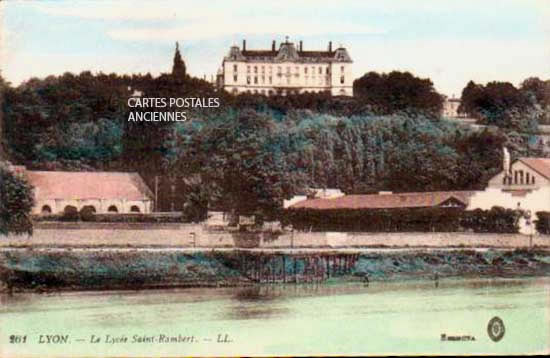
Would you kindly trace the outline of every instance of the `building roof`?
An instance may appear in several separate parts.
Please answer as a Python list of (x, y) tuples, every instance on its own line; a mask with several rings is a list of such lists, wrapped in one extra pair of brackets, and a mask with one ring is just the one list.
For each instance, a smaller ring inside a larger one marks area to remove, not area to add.
[(35, 196), (37, 200), (60, 199), (70, 200), (77, 199), (124, 199), (132, 201), (150, 200), (154, 197), (151, 191), (144, 182), (139, 174), (135, 173), (111, 172), (75, 172), (53, 171), (27, 171), (26, 175), (29, 181), (35, 188)]
[(229, 54), (225, 58), (226, 60), (235, 61), (244, 61), (279, 62), (287, 62), (285, 61), (308, 63), (341, 62), (352, 62), (351, 58), (345, 48), (340, 47), (335, 50), (319, 51), (301, 51), (295, 48), (294, 43), (288, 42), (282, 42), (278, 50), (254, 50), (240, 49), (236, 46), (231, 47)]
[(518, 160), (522, 162), (543, 176), (548, 179), (550, 179), (550, 158), (523, 157), (518, 159)]
[(336, 198), (318, 199), (310, 199), (298, 202), (290, 207), (292, 209), (304, 208), (321, 210), (330, 209), (380, 209), (403, 208), (414, 208), (433, 207), (438, 206), (450, 200), (454, 200), (465, 206), (469, 205), (469, 198), (476, 192), (472, 191), (440, 191), (438, 192), (418, 192), (387, 194), (351, 195)]

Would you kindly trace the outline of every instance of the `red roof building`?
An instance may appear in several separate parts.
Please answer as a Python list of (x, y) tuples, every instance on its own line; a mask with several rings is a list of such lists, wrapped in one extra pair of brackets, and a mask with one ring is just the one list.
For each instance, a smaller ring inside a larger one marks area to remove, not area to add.
[(153, 199), (153, 195), (138, 173), (109, 172), (75, 172), (53, 171), (26, 171), (25, 175), (34, 189), (36, 204), (33, 212), (42, 214), (61, 213), (71, 206), (79, 210), (87, 206), (97, 213), (116, 212), (122, 213), (137, 212), (146, 213), (151, 212)]
[(476, 192), (472, 191), (439, 191), (435, 192), (420, 192), (398, 193), (386, 193), (362, 195), (348, 195), (336, 198), (318, 199), (311, 199), (300, 201), (290, 206), (290, 209), (298, 209), (302, 208), (323, 210), (332, 209), (381, 209), (404, 208), (452, 207), (467, 207), (469, 203), (469, 198)]

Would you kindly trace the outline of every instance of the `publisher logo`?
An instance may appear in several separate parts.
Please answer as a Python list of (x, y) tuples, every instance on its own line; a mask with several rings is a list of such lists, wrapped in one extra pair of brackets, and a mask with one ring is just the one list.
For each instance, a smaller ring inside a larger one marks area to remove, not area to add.
[(495, 342), (496, 342), (500, 341), (503, 337), (505, 333), (505, 327), (503, 321), (498, 317), (493, 317), (489, 322), (487, 327), (487, 331), (490, 338)]

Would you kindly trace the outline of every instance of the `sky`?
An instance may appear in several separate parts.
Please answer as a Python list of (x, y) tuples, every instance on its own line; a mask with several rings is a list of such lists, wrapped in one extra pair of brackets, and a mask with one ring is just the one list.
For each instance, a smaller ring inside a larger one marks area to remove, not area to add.
[(354, 78), (369, 72), (409, 71), (420, 77), (431, 79), (439, 93), (459, 97), (467, 82), (509, 81), (517, 86), (526, 78), (534, 76), (550, 80), (550, 0), (401, 0), (385, 1), (363, 0), (305, 0), (301, 1), (213, 0), (202, 1), (170, 0), (141, 1), (137, 0), (72, 0), (68, 1), (6, 0), (0, 2), (0, 67), (2, 76), (14, 86), (33, 77), (41, 78), (66, 72), (145, 73), (156, 75), (171, 71), (175, 41), (179, 41), (189, 74), (200, 77), (214, 75), (231, 45), (247, 40), (247, 49), (269, 49), (272, 40), (283, 41), (286, 35), (294, 42), (302, 41), (306, 50), (326, 50), (329, 41), (346, 47), (354, 61), (353, 68)]

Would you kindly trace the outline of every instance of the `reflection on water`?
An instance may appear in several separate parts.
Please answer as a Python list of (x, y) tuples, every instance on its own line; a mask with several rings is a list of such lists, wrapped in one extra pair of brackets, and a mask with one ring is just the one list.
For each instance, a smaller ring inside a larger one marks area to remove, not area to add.
[[(436, 288), (433, 281), (371, 282), (369, 286), (359, 283), (276, 284), (237, 288), (201, 288), (141, 291), (77, 292), (38, 294), (29, 293), (0, 296), (0, 326), (16, 331), (43, 334), (46, 326), (86, 337), (92, 334), (141, 334), (178, 333), (200, 337), (215, 337), (221, 333), (231, 334), (234, 346), (196, 345), (183, 352), (181, 346), (165, 345), (160, 351), (158, 346), (115, 346), (108, 352), (113, 355), (194, 355), (286, 355), (386, 353), (428, 353), (533, 352), (547, 349), (550, 341), (550, 278), (524, 279), (443, 279)], [(501, 316), (506, 326), (506, 337), (496, 345), (486, 335), (487, 322), (494, 316)], [(442, 333), (475, 336), (476, 342), (442, 345), (439, 338)], [(0, 348), (6, 339), (0, 330)]]

